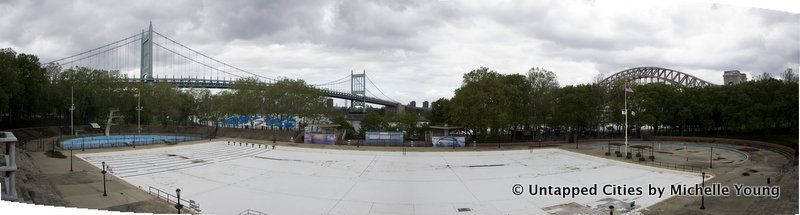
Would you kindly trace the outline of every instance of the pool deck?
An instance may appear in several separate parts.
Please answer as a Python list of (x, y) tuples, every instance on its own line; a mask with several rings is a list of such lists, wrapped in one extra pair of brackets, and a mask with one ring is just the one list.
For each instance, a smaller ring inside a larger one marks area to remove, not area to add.
[(633, 201), (641, 208), (663, 200), (651, 195), (594, 195), (565, 198), (546, 196), (514, 195), (510, 189), (515, 184), (533, 184), (541, 186), (590, 186), (594, 184), (620, 186), (652, 186), (663, 187), (673, 184), (694, 184), (699, 174), (625, 163), (552, 148), (529, 150), (435, 152), (362, 151), (319, 149), (281, 146), (275, 149), (247, 144), (229, 144), (225, 141), (215, 141), (210, 143), (133, 151), (82, 154), (78, 156), (98, 167), (103, 160), (114, 168), (114, 175), (135, 185), (166, 190), (182, 189), (185, 198), (199, 202), (203, 211), (215, 214), (235, 214), (250, 208), (271, 214), (459, 214), (458, 208), (467, 208), (476, 214), (544, 214), (561, 211), (601, 212), (609, 203), (623, 209)]
[[(65, 159), (46, 157), (43, 152), (26, 152), (24, 161), (20, 161), (21, 175), (29, 175), (18, 178), (18, 183), (35, 193), (34, 203), (43, 204), (97, 209), (159, 213), (172, 213), (172, 206), (161, 201), (135, 186), (113, 176), (109, 177), (108, 183), (109, 196), (103, 197), (99, 169), (80, 159), (74, 159), (75, 172), (69, 172), (69, 158)], [(706, 197), (706, 210), (699, 210), (700, 199), (693, 197), (673, 197), (640, 211), (645, 214), (751, 214), (755, 213), (770, 214), (797, 214), (797, 166), (788, 167), (782, 165), (787, 161), (785, 157), (771, 151), (757, 150), (748, 153), (750, 159), (739, 164), (733, 164), (715, 160), (714, 168), (706, 171), (716, 176), (708, 182), (719, 182), (724, 184), (739, 183), (758, 185), (764, 184), (767, 177), (772, 178), (772, 183), (782, 186), (782, 197), (778, 199), (743, 197)], [(296, 147), (366, 151), (403, 151), (398, 147), (366, 147), (315, 145), (278, 142), (277, 147), (291, 146)], [(672, 154), (657, 154), (659, 161), (684, 162), (688, 165), (703, 165), (708, 163), (708, 152), (697, 151), (687, 162), (684, 156)], [(574, 145), (565, 144), (557, 148), (589, 155), (633, 163), (637, 161), (604, 156), (605, 148), (581, 147), (585, 144), (580, 144), (578, 149), (574, 149)], [(406, 148), (407, 152), (418, 151), (486, 151), (527, 149), (527, 147), (499, 148), (460, 148), (455, 150), (448, 148)], [(117, 148), (88, 149), (84, 152), (75, 149), (76, 154), (87, 153), (121, 151), (168, 147), (173, 145), (158, 144), (144, 146)], [(186, 145), (209, 142), (208, 140), (203, 140), (177, 144)], [(272, 141), (245, 140), (251, 142), (272, 145)], [(750, 172), (751, 176), (741, 176), (745, 172)], [(214, 139), (226, 141), (234, 139)], [(50, 140), (45, 140), (46, 147)], [(65, 150), (64, 155), (70, 156)]]

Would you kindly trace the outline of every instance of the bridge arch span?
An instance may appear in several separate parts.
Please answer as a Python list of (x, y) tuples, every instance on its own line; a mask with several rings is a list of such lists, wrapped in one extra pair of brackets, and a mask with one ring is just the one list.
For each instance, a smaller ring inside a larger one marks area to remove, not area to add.
[(681, 87), (688, 87), (692, 88), (710, 86), (714, 84), (691, 75), (675, 70), (658, 67), (636, 67), (621, 71), (611, 75), (598, 83), (607, 88), (611, 88), (613, 84), (620, 80), (631, 81), (638, 80), (651, 79), (660, 80)]

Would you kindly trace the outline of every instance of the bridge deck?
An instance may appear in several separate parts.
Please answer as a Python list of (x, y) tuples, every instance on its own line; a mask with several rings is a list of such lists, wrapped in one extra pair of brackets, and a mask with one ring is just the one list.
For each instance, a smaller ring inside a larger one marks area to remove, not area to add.
[[(154, 79), (146, 80), (146, 82), (152, 82), (157, 83), (161, 82), (170, 83), (180, 88), (198, 88), (221, 89), (231, 89), (236, 80), (221, 80), (215, 79), (193, 78), (156, 78)], [(354, 94), (335, 91), (327, 89), (317, 88), (324, 93), (327, 97), (351, 100), (362, 100), (368, 103), (382, 105), (389, 107), (395, 107), (400, 104), (396, 102), (370, 97), (362, 97)], [(145, 82), (145, 80), (139, 79), (127, 79), (128, 82)]]

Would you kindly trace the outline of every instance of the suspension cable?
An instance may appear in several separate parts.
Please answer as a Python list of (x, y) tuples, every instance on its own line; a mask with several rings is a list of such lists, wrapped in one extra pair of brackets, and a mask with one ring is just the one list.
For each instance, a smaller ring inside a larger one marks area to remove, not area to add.
[(344, 77), (333, 81), (325, 82), (327, 83), (317, 84), (311, 84), (311, 86), (326, 86), (340, 84), (345, 83), (351, 80), (347, 79), (350, 77)]
[(188, 60), (199, 64), (209, 68), (213, 70), (215, 70), (231, 75), (241, 78), (242, 78), (242, 76), (227, 72), (213, 67), (201, 62), (199, 62), (184, 55), (178, 53), (172, 50), (165, 47), (160, 44), (153, 42), (153, 44), (166, 50), (182, 57), (188, 59)]
[(366, 78), (370, 83), (374, 87), (386, 98), (388, 98), (390, 101), (397, 102), (397, 101), (390, 97), (385, 94), (381, 89), (377, 87), (369, 77), (365, 75)]
[(108, 44), (86, 51), (76, 54), (73, 55), (49, 62), (46, 64), (54, 63), (60, 61), (78, 56), (84, 54), (103, 48), (132, 38), (137, 36), (141, 36), (140, 33), (137, 33), (133, 35), (125, 38)]
[(178, 45), (204, 57), (221, 64), (232, 68), (249, 74), (254, 76), (263, 78), (268, 79), (272, 81), (278, 81), (275, 79), (259, 75), (242, 69), (228, 64), (215, 59), (202, 53), (197, 51), (182, 44), (178, 42), (155, 31), (152, 31), (156, 34)]
[(339, 81), (343, 81), (343, 80), (348, 78), (352, 76), (348, 75), (347, 75), (343, 77), (342, 78), (327, 82), (319, 84), (309, 84), (312, 86), (317, 86), (330, 85), (342, 83)]
[[(82, 60), (99, 55), (123, 46), (127, 45), (136, 41), (137, 40), (131, 40), (131, 41), (105, 50), (104, 51), (95, 53), (81, 58), (66, 62), (60, 65), (66, 65)], [(68, 59), (69, 57), (67, 58), (63, 58), (59, 60), (58, 61), (65, 59)], [(53, 61), (49, 63), (57, 62), (55, 61)], [(105, 47), (107, 46), (102, 46)], [(93, 49), (96, 50), (98, 49)]]

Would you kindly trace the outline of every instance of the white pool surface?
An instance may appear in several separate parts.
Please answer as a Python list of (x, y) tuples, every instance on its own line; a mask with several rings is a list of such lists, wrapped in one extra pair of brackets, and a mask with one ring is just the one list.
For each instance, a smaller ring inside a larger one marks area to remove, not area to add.
[[(635, 201), (637, 205), (645, 207), (666, 199), (649, 196), (584, 196), (571, 198), (531, 196), (527, 194), (527, 184), (562, 186), (589, 186), (596, 183), (647, 187), (647, 183), (668, 188), (672, 184), (696, 184), (700, 177), (695, 174), (625, 163), (557, 149), (520, 150), (514, 151), (440, 152), (392, 152), (315, 149), (279, 146), (274, 150), (270, 149), (230, 145), (225, 142), (206, 143), (139, 150), (83, 154), (77, 156), (100, 168), (102, 160), (110, 166), (114, 175), (146, 190), (150, 186), (166, 191), (182, 190), (181, 197), (197, 201), (203, 213), (220, 214), (238, 214), (248, 208), (269, 214), (546, 214), (554, 206), (573, 203), (594, 208), (611, 198), (625, 202)], [(516, 184), (524, 184), (526, 194), (514, 195), (511, 187)], [(469, 208), (469, 211), (459, 212), (458, 208)]]

